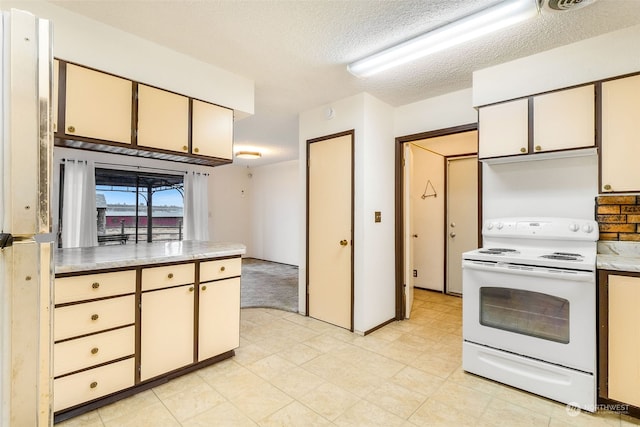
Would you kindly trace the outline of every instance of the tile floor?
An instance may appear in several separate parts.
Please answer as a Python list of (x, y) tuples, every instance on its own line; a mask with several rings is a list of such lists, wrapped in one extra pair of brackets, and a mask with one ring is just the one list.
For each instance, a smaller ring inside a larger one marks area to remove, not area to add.
[(301, 315), (272, 309), (242, 309), (241, 344), (235, 357), (58, 425), (62, 427), (125, 426), (137, 427), (274, 426), (475, 426), (623, 426), (640, 425), (640, 420), (603, 411), (595, 415), (582, 412), (572, 417), (568, 414), (564, 405), (465, 373), (461, 369), (461, 299), (427, 291), (416, 291), (411, 320), (392, 323), (365, 337)]

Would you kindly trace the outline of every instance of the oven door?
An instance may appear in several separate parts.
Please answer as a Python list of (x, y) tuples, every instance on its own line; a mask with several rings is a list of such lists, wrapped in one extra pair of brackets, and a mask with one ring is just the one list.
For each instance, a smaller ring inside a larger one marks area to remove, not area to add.
[(463, 332), (464, 340), (590, 373), (595, 372), (596, 336), (595, 273), (552, 269), (542, 267), (514, 266), (508, 264), (463, 260)]

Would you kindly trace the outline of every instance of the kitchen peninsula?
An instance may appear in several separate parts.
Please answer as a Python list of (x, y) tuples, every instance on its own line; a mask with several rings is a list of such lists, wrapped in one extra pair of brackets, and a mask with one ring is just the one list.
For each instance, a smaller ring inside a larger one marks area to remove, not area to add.
[(239, 342), (241, 256), (246, 250), (243, 244), (200, 241), (175, 241), (63, 249), (56, 250), (53, 326), (54, 356), (54, 409), (57, 422), (155, 386), (183, 374), (233, 356)]

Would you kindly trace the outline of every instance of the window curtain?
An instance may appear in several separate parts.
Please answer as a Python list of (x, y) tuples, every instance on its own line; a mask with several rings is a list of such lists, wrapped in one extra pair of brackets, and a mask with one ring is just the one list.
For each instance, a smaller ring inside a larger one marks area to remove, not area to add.
[(95, 168), (93, 161), (75, 160), (66, 159), (64, 166), (64, 179), (62, 215), (62, 244), (64, 248), (97, 246), (97, 216), (96, 201)]
[(204, 174), (192, 172), (187, 172), (185, 177), (184, 188), (184, 240), (209, 240), (208, 219), (208, 174)]

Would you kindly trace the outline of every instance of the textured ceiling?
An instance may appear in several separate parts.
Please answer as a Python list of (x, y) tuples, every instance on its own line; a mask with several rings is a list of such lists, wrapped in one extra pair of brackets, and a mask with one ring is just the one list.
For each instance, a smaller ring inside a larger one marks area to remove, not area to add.
[(255, 81), (255, 115), (235, 123), (235, 146), (250, 146), (266, 150), (267, 154), (258, 161), (234, 161), (241, 164), (258, 165), (298, 158), (298, 113), (365, 91), (395, 107), (472, 86), (472, 71), (640, 23), (640, 0), (600, 0), (582, 9), (553, 14), (546, 14), (489, 36), (366, 79), (356, 78), (347, 72), (346, 65), (355, 60), (472, 12), (495, 4), (497, 0), (352, 0), (348, 1), (316, 0), (281, 1), (247, 0), (130, 0), (52, 1), (57, 5), (251, 79)]

